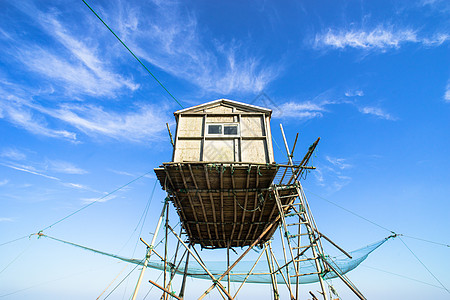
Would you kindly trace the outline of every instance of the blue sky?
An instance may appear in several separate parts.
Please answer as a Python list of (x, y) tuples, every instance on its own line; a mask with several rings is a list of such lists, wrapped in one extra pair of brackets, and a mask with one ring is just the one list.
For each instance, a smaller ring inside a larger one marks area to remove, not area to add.
[[(416, 1), (336, 1), (228, 2), (196, 1), (189, 3), (173, 1), (96, 1), (88, 2), (184, 107), (224, 98), (273, 108), (272, 129), (275, 141), (282, 145), (278, 124), (282, 122), (291, 145), (297, 131), (300, 135), (296, 151), (298, 160), (317, 137), (322, 137), (312, 164), (318, 168), (308, 176), (304, 185), (319, 228), (346, 249), (353, 250), (388, 236), (389, 232), (325, 201), (329, 200), (392, 231), (446, 244), (450, 244), (449, 197), (450, 67), (450, 5), (444, 0), (420, 0)], [(174, 130), (173, 112), (180, 107), (138, 63), (81, 1), (1, 1), (0, 10), (0, 244), (36, 232), (147, 172), (146, 176), (47, 230), (48, 235), (126, 256), (142, 257), (145, 249), (136, 243), (142, 223), (138, 221), (150, 198), (156, 180), (151, 169), (171, 159), (171, 149), (165, 125), (168, 121)], [(0, 247), (0, 296), (12, 293), (4, 299), (80, 299), (97, 297), (125, 265), (48, 239), (31, 237)], [(434, 285), (440, 285), (398, 239), (386, 243), (349, 276), (369, 299), (449, 299), (445, 290), (374, 269), (378, 269), (406, 276)], [(450, 287), (448, 248), (404, 237), (404, 241), (446, 287)], [(141, 236), (149, 241), (165, 196), (157, 185)], [(268, 295), (269, 288), (251, 285), (244, 293), (247, 297)], [(129, 293), (134, 283), (134, 275), (119, 290), (111, 299), (118, 299)], [(351, 293), (336, 281), (340, 295), (353, 300)], [(191, 289), (202, 288), (209, 283), (190, 281)], [(275, 146), (276, 162), (285, 161), (283, 153)], [(173, 212), (171, 222), (178, 222)]]

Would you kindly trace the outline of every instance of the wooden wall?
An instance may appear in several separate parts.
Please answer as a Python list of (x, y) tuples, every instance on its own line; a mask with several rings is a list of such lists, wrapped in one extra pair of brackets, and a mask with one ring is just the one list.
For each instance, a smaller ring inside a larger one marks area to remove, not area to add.
[[(270, 116), (266, 113), (240, 107), (235, 107), (221, 103), (210, 107), (204, 107), (198, 110), (189, 110), (177, 115), (177, 125), (173, 158), (173, 162), (196, 162), (200, 161), (217, 162), (239, 162), (270, 163), (274, 162), (270, 126)], [(216, 125), (229, 126), (238, 125), (238, 130), (236, 135), (213, 134), (208, 134), (208, 125)]]

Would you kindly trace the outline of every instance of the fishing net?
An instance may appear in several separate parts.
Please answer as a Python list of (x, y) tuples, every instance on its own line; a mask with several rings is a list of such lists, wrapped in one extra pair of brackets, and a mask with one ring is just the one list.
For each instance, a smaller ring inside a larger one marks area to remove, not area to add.
[[(263, 260), (259, 261), (250, 274), (249, 273), (255, 262), (242, 260), (238, 263), (230, 273), (230, 281), (235, 282), (243, 282), (248, 275), (246, 282), (253, 283), (257, 283), (270, 284), (272, 279), (269, 273), (268, 262)], [(342, 275), (356, 268), (362, 262), (375, 250), (383, 244), (389, 239), (395, 236), (391, 236), (359, 249), (350, 252), (351, 259), (342, 255), (335, 257), (328, 256), (322, 257), (329, 263)], [(73, 243), (48, 236), (42, 234), (42, 236), (96, 253), (114, 258), (130, 263), (142, 265), (144, 260), (132, 259), (104, 252)], [(191, 259), (188, 264), (187, 275), (192, 278), (205, 279), (210, 280), (211, 278), (199, 264), (195, 260)], [(210, 272), (217, 278), (227, 270), (226, 261), (205, 261), (204, 263)], [(300, 262), (299, 274), (316, 273), (316, 267), (313, 260)], [(319, 281), (318, 274), (301, 275), (298, 281), (302, 284), (313, 283)], [(185, 263), (181, 261), (177, 270), (173, 264), (168, 264), (168, 271), (183, 275)], [(160, 270), (164, 270), (164, 262), (151, 260), (148, 263), (148, 267)], [(320, 274), (324, 279), (332, 279), (338, 276), (332, 271), (326, 273)], [(279, 272), (275, 275), (278, 283), (285, 283), (282, 276)], [(292, 263), (288, 265), (290, 275), (295, 274), (294, 267)], [(294, 283), (296, 278), (292, 277), (290, 282)], [(280, 264), (284, 260), (278, 260)]]
[[(268, 261), (260, 260), (249, 276), (248, 274), (256, 261), (241, 261), (234, 267), (230, 273), (230, 281), (235, 282), (243, 282), (248, 275), (246, 282), (253, 283), (271, 283), (271, 278), (268, 267)], [(339, 273), (344, 274), (354, 269), (363, 261), (367, 258), (369, 254), (386, 242), (390, 238), (387, 238), (349, 253), (352, 258), (339, 256), (335, 257), (326, 256), (324, 257)], [(204, 279), (211, 279), (201, 266), (196, 261), (190, 260), (187, 272), (189, 277)], [(205, 265), (213, 275), (222, 275), (227, 269), (226, 262), (222, 261), (204, 261)], [(310, 260), (300, 262), (299, 274), (305, 274), (317, 272), (314, 261)], [(319, 282), (318, 274), (310, 274), (308, 275), (303, 275), (299, 277), (299, 282), (303, 284)], [(155, 269), (164, 270), (164, 265), (162, 262), (150, 261), (148, 266)], [(330, 279), (338, 277), (333, 271), (327, 273), (321, 274), (324, 279)], [(176, 271), (172, 265), (172, 271), (180, 274), (184, 274), (184, 265), (182, 262)], [(276, 278), (278, 283), (285, 283), (281, 274), (277, 273)], [(296, 274), (292, 262), (289, 266), (289, 275)], [(292, 276), (291, 280), (293, 284), (297, 278)], [(278, 260), (281, 265), (284, 260)]]

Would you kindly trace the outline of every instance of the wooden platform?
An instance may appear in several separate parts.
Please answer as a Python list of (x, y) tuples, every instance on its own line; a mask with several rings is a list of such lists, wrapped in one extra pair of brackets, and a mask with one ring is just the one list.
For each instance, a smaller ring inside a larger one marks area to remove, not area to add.
[[(166, 163), (154, 170), (162, 186), (169, 194), (191, 243), (198, 244), (205, 248), (215, 248), (238, 247), (249, 245), (261, 234), (267, 225), (275, 219), (278, 213), (276, 204), (271, 185), (280, 168), (277, 164), (223, 163), (194, 162), (192, 163)], [(263, 243), (272, 237), (274, 230), (272, 230), (260, 241)], [(285, 190), (282, 195), (289, 195), (295, 191)], [(283, 204), (292, 199), (284, 196)]]

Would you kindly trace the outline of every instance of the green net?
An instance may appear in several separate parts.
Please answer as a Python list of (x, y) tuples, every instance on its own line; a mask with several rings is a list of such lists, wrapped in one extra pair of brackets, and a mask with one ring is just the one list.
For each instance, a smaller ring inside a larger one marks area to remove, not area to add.
[[(272, 283), (267, 261), (260, 260), (250, 274), (248, 273), (252, 268), (255, 262), (253, 261), (240, 261), (233, 269), (230, 273), (230, 280), (233, 282), (243, 282), (248, 275), (246, 282), (255, 283)], [(394, 235), (349, 253), (352, 259), (342, 255), (335, 257), (327, 256), (323, 257), (341, 274), (344, 274), (356, 268), (362, 262), (375, 250), (388, 240), (396, 235)], [(313, 260), (300, 262), (299, 274), (306, 274), (299, 277), (300, 284), (313, 283), (319, 281), (318, 274), (308, 274), (311, 273), (318, 273)], [(42, 234), (42, 236), (96, 253), (114, 258), (130, 263), (142, 265), (144, 260), (132, 259), (104, 252)], [(205, 271), (195, 260), (191, 259), (188, 266), (187, 274), (189, 277), (201, 279), (212, 279)], [(209, 271), (217, 278), (227, 270), (226, 261), (206, 261), (205, 264)], [(148, 267), (160, 270), (164, 270), (164, 265), (162, 261), (154, 261), (152, 260), (148, 262)], [(168, 264), (168, 270), (178, 274), (184, 274), (184, 269), (185, 263), (181, 261), (179, 269), (175, 269), (172, 264)], [(325, 279), (331, 279), (337, 277), (335, 273), (331, 271), (320, 275)], [(279, 272), (275, 275), (278, 283), (285, 283), (282, 276)], [(294, 267), (291, 262), (288, 266), (290, 275), (295, 274)], [(296, 279), (293, 276), (290, 280), (294, 283)], [(278, 260), (279, 264), (285, 260)]]
[[(342, 274), (344, 274), (354, 269), (363, 261), (367, 258), (369, 254), (386, 242), (390, 238), (386, 238), (382, 240), (349, 253), (352, 258), (340, 256), (336, 257), (326, 256), (325, 259), (337, 270)], [(254, 283), (271, 283), (271, 277), (269, 273), (268, 265), (267, 261), (260, 260), (248, 277), (247, 282)], [(300, 262), (299, 274), (307, 274), (299, 277), (299, 282), (303, 284), (317, 282), (319, 279), (317, 274), (308, 274), (311, 273), (318, 273), (313, 260)], [(230, 275), (230, 281), (235, 282), (243, 282), (254, 264), (254, 261), (240, 261), (233, 269)], [(187, 273), (189, 277), (204, 279), (211, 279), (205, 271), (196, 261), (190, 259)], [(217, 277), (227, 271), (226, 262), (222, 261), (204, 261), (205, 264), (210, 272)], [(165, 268), (163, 262), (150, 261), (148, 266), (155, 269), (162, 270)], [(335, 273), (331, 271), (322, 275), (324, 279), (331, 279), (337, 277)], [(171, 269), (174, 273), (184, 274), (184, 265), (182, 262), (177, 270)], [(281, 274), (277, 273), (276, 278), (278, 283), (285, 283)], [(296, 274), (292, 262), (289, 266), (289, 275)], [(284, 260), (278, 260), (279, 264), (284, 264)], [(291, 281), (294, 283), (296, 279), (292, 276)], [(132, 260), (133, 263), (141, 263), (136, 260)]]

